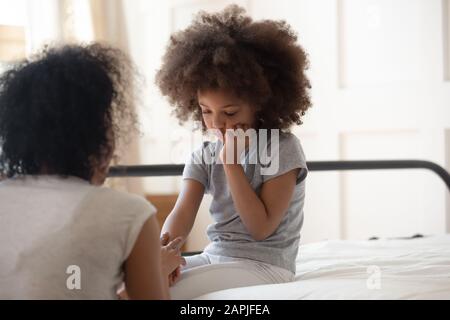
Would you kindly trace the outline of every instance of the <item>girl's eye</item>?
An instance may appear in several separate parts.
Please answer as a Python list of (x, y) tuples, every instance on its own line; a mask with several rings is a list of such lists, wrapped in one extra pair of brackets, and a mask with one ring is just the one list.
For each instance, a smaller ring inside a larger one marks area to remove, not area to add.
[(225, 112), (226, 115), (228, 116), (232, 116), (236, 114), (238, 112), (230, 113)]
[(202, 114), (209, 114), (210, 112), (211, 111), (204, 110), (203, 109)]

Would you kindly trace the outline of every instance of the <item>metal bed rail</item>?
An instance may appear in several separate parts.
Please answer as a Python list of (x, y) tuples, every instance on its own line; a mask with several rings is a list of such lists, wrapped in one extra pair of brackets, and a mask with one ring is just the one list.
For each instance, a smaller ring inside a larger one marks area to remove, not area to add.
[[(356, 160), (352, 161), (313, 161), (307, 162), (308, 171), (337, 171), (360, 170), (382, 170), (405, 169), (424, 169), (431, 170), (443, 180), (450, 193), (450, 173), (438, 164), (429, 161), (419, 160)], [(115, 166), (110, 168), (109, 177), (144, 177), (167, 176), (181, 176), (184, 168), (184, 164), (159, 164), (157, 165), (143, 165), (121, 166)]]
[[(440, 177), (446, 185), (450, 193), (450, 174), (444, 168), (437, 164), (429, 161), (417, 160), (359, 160), (355, 161), (313, 161), (307, 162), (308, 171), (337, 171), (360, 170), (382, 170), (405, 169), (425, 169), (430, 170)], [(119, 166), (111, 167), (109, 173), (109, 177), (144, 177), (167, 176), (181, 176), (185, 165), (167, 164), (161, 164), (159, 165), (145, 165)], [(201, 251), (182, 252), (183, 257), (201, 253)], [(417, 237), (422, 235), (415, 235), (412, 237)]]

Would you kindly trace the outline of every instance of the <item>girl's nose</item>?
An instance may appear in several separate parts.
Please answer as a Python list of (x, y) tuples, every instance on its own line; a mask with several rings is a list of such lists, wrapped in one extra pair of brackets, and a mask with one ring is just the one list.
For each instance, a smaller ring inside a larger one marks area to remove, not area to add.
[(221, 129), (225, 127), (225, 122), (223, 118), (219, 116), (214, 116), (213, 119), (212, 123), (214, 128), (219, 129)]

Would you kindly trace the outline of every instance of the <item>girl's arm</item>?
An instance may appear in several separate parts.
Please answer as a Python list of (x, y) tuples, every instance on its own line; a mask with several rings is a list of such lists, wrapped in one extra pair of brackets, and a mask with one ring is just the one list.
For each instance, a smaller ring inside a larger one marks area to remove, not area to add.
[(236, 209), (240, 216), (242, 221), (253, 238), (258, 241), (266, 239), (276, 230), (289, 206), (294, 190), (298, 173), (300, 169), (295, 169), (275, 178), (263, 183), (260, 196), (258, 196), (252, 188), (246, 176), (242, 166), (239, 164), (224, 164), (224, 168), (231, 193)]
[(205, 187), (199, 182), (192, 179), (185, 179), (182, 190), (177, 200), (174, 208), (166, 219), (162, 228), (161, 234), (168, 233), (171, 240), (181, 236), (183, 242), (185, 241), (192, 228), (200, 205), (203, 198)]
[(163, 270), (161, 262), (161, 248), (159, 236), (159, 226), (154, 214), (144, 224), (133, 248), (128, 258), (125, 263), (125, 287), (129, 298), (141, 300), (146, 299), (154, 300), (159, 299), (169, 299), (168, 279), (167, 274), (163, 274)]

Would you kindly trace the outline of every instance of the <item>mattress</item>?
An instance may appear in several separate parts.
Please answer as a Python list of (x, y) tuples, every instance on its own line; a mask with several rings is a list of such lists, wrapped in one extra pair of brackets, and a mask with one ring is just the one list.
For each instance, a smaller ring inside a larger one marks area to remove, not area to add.
[(266, 300), (331, 299), (450, 299), (450, 235), (441, 235), (401, 240), (385, 239), (362, 241), (332, 240), (303, 245), (299, 249), (299, 253), (296, 260), (296, 276), (294, 281), (289, 283), (253, 286), (217, 291), (198, 297), (198, 300), (214, 299), (219, 300)]

